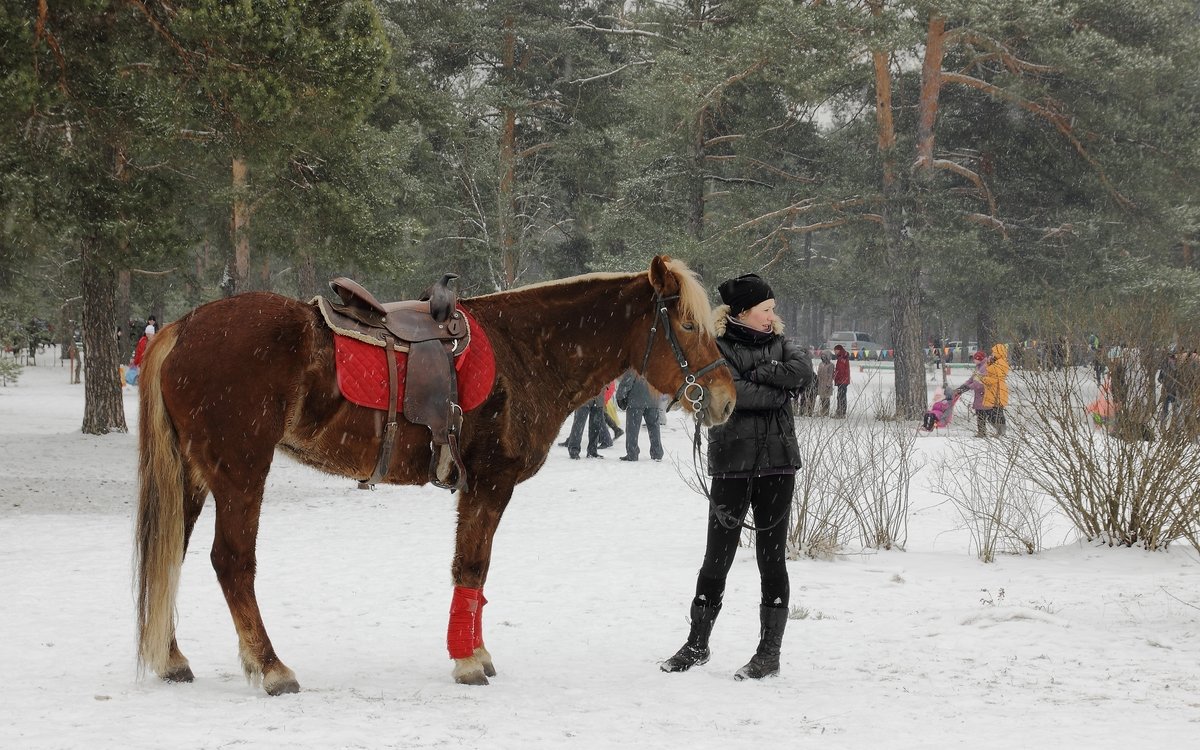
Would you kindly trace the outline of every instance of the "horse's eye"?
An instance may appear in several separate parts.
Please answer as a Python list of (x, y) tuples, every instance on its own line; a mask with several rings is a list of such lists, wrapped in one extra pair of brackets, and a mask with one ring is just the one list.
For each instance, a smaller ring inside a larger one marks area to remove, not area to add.
[(685, 321), (680, 324), (682, 329), (690, 332), (695, 330), (695, 324), (690, 321)]

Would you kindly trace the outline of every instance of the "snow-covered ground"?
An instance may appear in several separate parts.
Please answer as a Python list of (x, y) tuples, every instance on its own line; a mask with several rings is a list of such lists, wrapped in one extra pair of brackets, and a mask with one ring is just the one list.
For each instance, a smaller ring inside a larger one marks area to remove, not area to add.
[[(184, 567), (179, 604), (179, 638), (197, 676), (194, 684), (172, 685), (135, 675), (131, 543), (136, 454), (134, 433), (97, 437), (80, 435), (84, 388), (68, 385), (67, 370), (45, 358), (0, 392), (0, 748), (530, 748), (1091, 748), (1197, 747), (1200, 714), (1200, 563), (1186, 546), (1155, 553), (1052, 539), (1049, 551), (985, 565), (972, 555), (953, 508), (928, 489), (925, 470), (913, 483), (908, 550), (881, 553), (852, 550), (832, 560), (791, 562), (793, 619), (785, 636), (782, 675), (759, 682), (735, 682), (731, 674), (751, 656), (757, 639), (758, 580), (751, 550), (743, 550), (731, 574), (724, 609), (713, 634), (713, 661), (686, 674), (663, 674), (656, 664), (680, 646), (687, 632), (686, 613), (702, 551), (705, 505), (680, 476), (691, 468), (688, 426), (673, 414), (666, 435), (668, 461), (630, 464), (608, 459), (572, 461), (557, 447), (539, 476), (519, 488), (498, 533), (487, 591), (485, 636), (500, 673), (487, 688), (454, 685), (445, 648), (455, 503), (445, 490), (385, 487), (368, 493), (279, 457), (269, 481), (259, 545), (258, 596), (276, 649), (297, 675), (303, 691), (274, 699), (243, 681), (231, 621), (206, 556), (212, 533), (211, 503), (201, 519)], [(932, 460), (955, 445), (954, 431), (918, 442)], [(856, 400), (891, 387), (882, 373), (855, 388)], [(136, 394), (126, 388), (126, 411), (132, 430), (137, 418)]]

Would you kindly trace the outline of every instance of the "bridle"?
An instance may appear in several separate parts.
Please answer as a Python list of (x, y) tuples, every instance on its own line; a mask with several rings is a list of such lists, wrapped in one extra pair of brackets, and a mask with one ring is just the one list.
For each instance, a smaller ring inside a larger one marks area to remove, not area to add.
[(680, 369), (684, 375), (684, 380), (667, 407), (668, 412), (678, 401), (685, 400), (691, 405), (698, 432), (706, 414), (708, 394), (698, 379), (718, 367), (729, 367), (728, 363), (722, 356), (694, 372), (670, 323), (667, 302), (679, 299), (679, 295), (664, 297), (656, 289), (654, 303), (655, 311), (648, 335), (647, 344), (640, 371), (644, 375), (649, 365), (650, 355), (656, 339), (656, 334), (660, 323)]
[[(702, 442), (701, 429), (707, 409), (707, 392), (697, 379), (718, 367), (730, 367), (728, 362), (721, 357), (693, 372), (680, 344), (670, 324), (667, 302), (679, 299), (679, 295), (664, 297), (656, 289), (654, 298), (655, 315), (649, 330), (647, 344), (640, 372), (645, 375), (658, 326), (661, 321), (665, 336), (672, 349), (680, 369), (684, 374), (684, 380), (667, 407), (668, 412), (680, 400), (686, 400), (692, 407), (695, 426), (693, 440), (693, 460), (699, 485), (719, 523), (728, 528), (738, 526), (751, 531), (764, 531), (772, 528), (788, 517), (787, 512), (767, 526), (761, 527), (746, 524), (744, 520), (734, 517), (717, 506), (713, 498), (708, 482), (701, 469), (701, 454)], [(747, 496), (750, 491), (750, 484), (747, 485)]]

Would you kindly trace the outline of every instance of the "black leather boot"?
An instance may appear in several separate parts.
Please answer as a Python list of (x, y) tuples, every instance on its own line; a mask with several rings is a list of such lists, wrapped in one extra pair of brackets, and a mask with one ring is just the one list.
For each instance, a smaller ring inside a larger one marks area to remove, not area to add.
[(680, 672), (688, 670), (693, 666), (705, 664), (711, 656), (708, 642), (716, 618), (721, 608), (720, 602), (714, 605), (699, 604), (694, 601), (690, 608), (691, 628), (687, 641), (673, 656), (661, 663), (660, 668), (665, 672)]
[(782, 640), (789, 613), (788, 607), (774, 607), (760, 606), (760, 619), (761, 625), (760, 640), (756, 653), (747, 664), (737, 671), (734, 676), (736, 680), (757, 679), (777, 674), (780, 667), (780, 655)]

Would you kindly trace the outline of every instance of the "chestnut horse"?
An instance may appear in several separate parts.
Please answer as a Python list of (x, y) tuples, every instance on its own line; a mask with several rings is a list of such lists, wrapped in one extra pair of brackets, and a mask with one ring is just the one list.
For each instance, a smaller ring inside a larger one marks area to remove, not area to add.
[[(379, 412), (345, 401), (336, 382), (333, 335), (313, 305), (270, 293), (248, 293), (203, 305), (158, 333), (145, 355), (140, 376), (139, 487), (135, 556), (140, 670), (147, 667), (166, 681), (191, 681), (194, 675), (175, 638), (175, 610), (179, 576), (191, 533), (210, 491), (215, 503), (215, 531), (210, 557), (238, 633), (240, 657), (247, 678), (273, 695), (299, 690), (295, 675), (276, 654), (266, 631), (255, 595), (256, 541), (265, 482), (277, 447), (302, 462), (332, 474), (359, 479), (371, 475), (379, 454)], [(487, 335), (495, 352), (496, 376), (488, 401), (465, 415), (459, 446), (471, 485), (459, 492), (456, 546), (451, 568), (454, 586), (447, 641), (457, 683), (484, 684), (496, 672), (483, 642), (481, 614), (494, 534), (515, 487), (541, 468), (567, 416), (625, 370), (633, 367), (661, 392), (672, 394), (704, 424), (722, 423), (734, 409), (735, 388), (714, 341), (707, 295), (685, 263), (662, 256), (654, 258), (647, 273), (585, 275), (459, 301)], [(401, 420), (385, 483), (419, 485), (428, 482), (432, 448), (428, 428)]]

